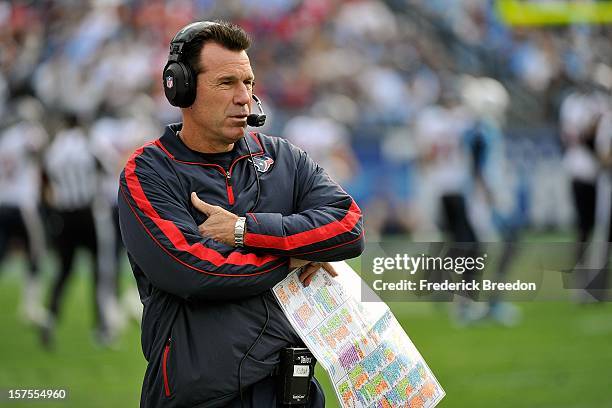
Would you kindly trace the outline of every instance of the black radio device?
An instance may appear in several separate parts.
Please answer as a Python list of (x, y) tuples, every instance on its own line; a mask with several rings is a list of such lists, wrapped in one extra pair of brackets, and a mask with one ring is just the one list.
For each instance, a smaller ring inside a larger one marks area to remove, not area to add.
[(310, 396), (310, 386), (314, 371), (316, 360), (314, 356), (308, 348), (300, 347), (289, 347), (281, 351), (278, 373), (278, 395), (281, 399), (280, 403), (284, 405), (303, 405), (308, 403)]

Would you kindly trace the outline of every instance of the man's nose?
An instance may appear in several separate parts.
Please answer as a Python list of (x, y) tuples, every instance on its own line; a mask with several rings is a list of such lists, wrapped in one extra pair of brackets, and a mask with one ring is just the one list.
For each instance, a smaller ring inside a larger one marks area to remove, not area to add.
[(250, 92), (246, 85), (244, 84), (240, 84), (234, 95), (234, 103), (238, 105), (249, 105), (250, 107), (251, 96)]

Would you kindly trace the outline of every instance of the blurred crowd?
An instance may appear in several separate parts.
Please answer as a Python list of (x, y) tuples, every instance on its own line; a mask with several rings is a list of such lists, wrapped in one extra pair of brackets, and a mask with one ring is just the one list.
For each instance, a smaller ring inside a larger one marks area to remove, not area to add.
[[(180, 112), (165, 100), (160, 75), (167, 58), (169, 41), (180, 27), (195, 20), (225, 19), (243, 26), (254, 40), (249, 53), (256, 78), (255, 91), (263, 101), (270, 120), (262, 132), (285, 137), (303, 148), (355, 197), (365, 212), (368, 240), (392, 233), (411, 234), (414, 239), (489, 240), (513, 239), (519, 227), (566, 228), (578, 219), (581, 240), (587, 240), (595, 224), (596, 204), (609, 225), (610, 203), (597, 204), (594, 190), (610, 191), (607, 170), (612, 163), (612, 56), (612, 26), (579, 24), (553, 27), (509, 27), (499, 20), (493, 0), (394, 0), (230, 0), (221, 2), (205, 0), (0, 1), (0, 206), (22, 210), (26, 233), (45, 227), (50, 242), (57, 242), (53, 234), (63, 213), (91, 208), (97, 243), (89, 248), (94, 254), (121, 252), (116, 228), (113, 232), (118, 174), (133, 149), (160, 135), (163, 125), (180, 119)], [(77, 172), (84, 186), (78, 200), (60, 199), (53, 175), (85, 157), (94, 165)], [(112, 311), (116, 296), (116, 266), (96, 261), (102, 294), (98, 306)], [(41, 242), (30, 246), (32, 277), (37, 275), (36, 261), (47, 245)], [(60, 298), (65, 273), (59, 272), (53, 291)], [(33, 320), (42, 319), (34, 306), (23, 306)], [(33, 216), (42, 205), (54, 216)], [(98, 328), (103, 339), (109, 323), (102, 320)], [(45, 326), (52, 329), (54, 319), (44, 318)], [(53, 147), (56, 141), (72, 148)], [(74, 157), (53, 152), (70, 151)], [(6, 222), (2, 236), (10, 231)]]

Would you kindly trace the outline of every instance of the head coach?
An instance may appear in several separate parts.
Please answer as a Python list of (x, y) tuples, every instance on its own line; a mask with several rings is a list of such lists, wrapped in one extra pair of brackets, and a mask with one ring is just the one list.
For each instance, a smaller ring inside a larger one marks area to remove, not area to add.
[[(166, 95), (171, 104), (181, 107), (182, 123), (169, 125), (160, 138), (136, 150), (127, 163), (120, 179), (119, 212), (122, 235), (144, 307), (142, 326), (142, 349), (148, 364), (141, 392), (141, 407), (273, 407), (278, 403), (273, 376), (282, 348), (302, 344), (269, 290), (297, 266), (304, 266), (300, 278), (307, 285), (321, 265), (332, 275), (336, 273), (327, 262), (357, 257), (363, 250), (362, 216), (359, 207), (307, 154), (283, 139), (246, 131), (247, 122), (256, 127), (266, 117), (252, 113), (253, 101), (262, 108), (253, 93), (254, 77), (246, 51), (251, 41), (241, 27), (225, 22), (197, 22), (184, 27), (171, 41), (169, 58), (162, 77)], [(324, 395), (313, 377), (309, 407), (324, 407)]]

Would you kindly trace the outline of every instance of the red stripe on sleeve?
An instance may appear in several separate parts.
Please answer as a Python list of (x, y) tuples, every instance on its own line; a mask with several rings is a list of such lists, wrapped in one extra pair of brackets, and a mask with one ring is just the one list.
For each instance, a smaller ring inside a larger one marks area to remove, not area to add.
[(245, 245), (255, 247), (271, 248), (283, 250), (289, 250), (324, 241), (344, 233), (352, 231), (355, 226), (361, 217), (361, 212), (357, 204), (353, 201), (347, 213), (342, 220), (337, 220), (323, 226), (284, 237), (269, 235), (251, 233), (247, 230), (245, 237)]
[(135, 172), (136, 166), (136, 158), (143, 152), (144, 148), (155, 142), (152, 142), (136, 150), (127, 163), (125, 169), (125, 177), (130, 194), (137, 206), (148, 218), (152, 220), (165, 236), (167, 237), (177, 250), (187, 252), (200, 259), (211, 263), (217, 266), (225, 264), (238, 265), (248, 265), (261, 266), (278, 259), (276, 256), (259, 256), (255, 254), (243, 254), (239, 252), (233, 252), (227, 257), (225, 257), (213, 249), (209, 248), (198, 242), (192, 245), (189, 244), (180, 230), (173, 222), (161, 218), (147, 198)]

